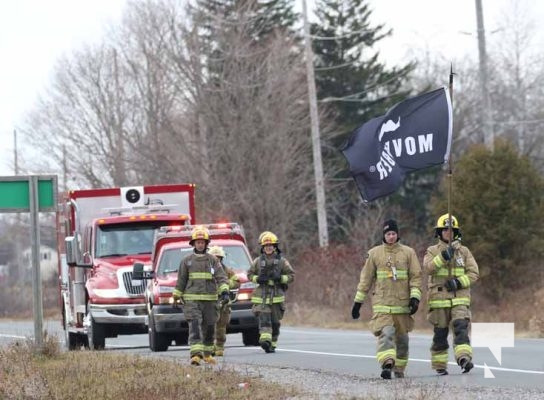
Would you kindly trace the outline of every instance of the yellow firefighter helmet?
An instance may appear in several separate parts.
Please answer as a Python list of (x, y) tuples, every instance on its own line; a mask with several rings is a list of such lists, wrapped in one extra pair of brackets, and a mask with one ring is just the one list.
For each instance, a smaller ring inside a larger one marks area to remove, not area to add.
[(194, 228), (191, 234), (190, 246), (191, 245), (193, 245), (194, 241), (197, 240), (205, 240), (208, 244), (209, 242), (209, 233), (208, 229), (202, 226), (199, 226)]
[[(446, 213), (446, 214), (441, 215), (438, 219), (435, 228), (438, 229), (449, 228), (450, 226), (450, 215)], [(459, 229), (459, 226), (457, 218), (455, 216), (451, 215), (451, 227), (454, 229)]]
[(223, 258), (225, 257), (225, 253), (222, 247), (220, 246), (211, 246), (209, 250), (209, 254), (214, 255), (214, 256)]
[(259, 237), (259, 241), (261, 246), (270, 245), (276, 245), (280, 242), (279, 241), (277, 237), (274, 233), (267, 231), (268, 232), (263, 232)]

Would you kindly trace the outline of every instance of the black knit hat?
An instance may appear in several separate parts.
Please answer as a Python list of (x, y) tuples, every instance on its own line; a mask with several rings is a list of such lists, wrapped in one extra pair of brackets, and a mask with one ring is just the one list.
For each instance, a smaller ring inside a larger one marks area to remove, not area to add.
[(397, 222), (394, 220), (393, 219), (389, 219), (384, 222), (383, 229), (383, 234), (385, 235), (387, 232), (392, 231), (396, 232), (397, 234), (399, 233), (398, 228)]

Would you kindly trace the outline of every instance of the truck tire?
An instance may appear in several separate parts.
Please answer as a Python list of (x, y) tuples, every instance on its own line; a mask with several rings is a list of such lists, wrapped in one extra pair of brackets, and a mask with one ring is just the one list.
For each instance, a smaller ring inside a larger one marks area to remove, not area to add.
[[(100, 324), (95, 322), (93, 318), (89, 314), (90, 321), (90, 326), (87, 334), (88, 340), (89, 350), (103, 350), (105, 347), (105, 341), (106, 335), (105, 328), (104, 324)], [(90, 307), (88, 303), (87, 307), (88, 313), (90, 313)]]
[(158, 332), (155, 330), (155, 326), (153, 314), (151, 313), (149, 316), (149, 326), (148, 330), (149, 334), (149, 346), (152, 352), (162, 352), (167, 351), (170, 344), (172, 340), (170, 335)]
[(174, 337), (175, 343), (177, 346), (181, 346), (188, 345), (188, 332), (184, 332), (180, 334), (179, 334)]
[(80, 339), (78, 334), (74, 332), (70, 332), (68, 327), (65, 307), (63, 306), (62, 310), (63, 312), (63, 324), (65, 340), (65, 345), (67, 350), (70, 351), (77, 350), (81, 347), (82, 343)]
[(242, 331), (242, 335), (243, 343), (246, 346), (258, 346), (259, 344), (259, 332), (258, 328), (251, 328), (246, 330)]

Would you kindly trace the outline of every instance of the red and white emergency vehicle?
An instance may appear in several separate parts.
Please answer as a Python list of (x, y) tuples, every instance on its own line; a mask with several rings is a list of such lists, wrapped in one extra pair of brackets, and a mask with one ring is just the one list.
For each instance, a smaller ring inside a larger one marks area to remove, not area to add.
[[(178, 270), (183, 258), (190, 254), (194, 250), (189, 244), (191, 233), (195, 226), (187, 225), (176, 227), (172, 226), (159, 229), (156, 234), (151, 270), (141, 263), (134, 266), (133, 277), (144, 279), (149, 281), (146, 292), (147, 314), (147, 320), (149, 328), (149, 346), (152, 351), (166, 351), (173, 341), (178, 345), (185, 345), (188, 341), (188, 325), (183, 314), (183, 306), (174, 308), (172, 293), (176, 285)], [(199, 225), (208, 228), (210, 235), (210, 241), (209, 246), (221, 246), (226, 254), (222, 262), (236, 272), (240, 284), (239, 288), (231, 291), (231, 317), (226, 333), (242, 333), (243, 344), (247, 346), (258, 345), (259, 336), (258, 327), (258, 322), (252, 311), (251, 297), (256, 285), (247, 279), (247, 272), (251, 265), (251, 258), (247, 247), (243, 229), (237, 222)]]
[(180, 226), (195, 222), (194, 184), (180, 184), (81, 190), (75, 190), (62, 195), (58, 214), (60, 263), (59, 268), (62, 315), (67, 347), (71, 350), (84, 346), (93, 349), (105, 348), (105, 339), (119, 335), (147, 333), (146, 319), (145, 281), (133, 279), (132, 272), (135, 262), (150, 266), (155, 234), (161, 227), (171, 225)]

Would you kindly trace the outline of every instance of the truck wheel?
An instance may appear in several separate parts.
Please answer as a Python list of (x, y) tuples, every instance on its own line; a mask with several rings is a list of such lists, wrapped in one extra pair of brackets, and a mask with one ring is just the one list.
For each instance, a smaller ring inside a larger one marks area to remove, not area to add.
[[(100, 324), (95, 322), (91, 315), (89, 315), (90, 322), (90, 326), (87, 334), (88, 338), (88, 343), (90, 350), (101, 350), (105, 348), (105, 337), (106, 337), (104, 324)], [(87, 309), (90, 314), (90, 307), (88, 303)]]
[(188, 345), (188, 332), (184, 332), (184, 333), (179, 334), (174, 337), (175, 343), (177, 346), (181, 346)]
[(65, 331), (66, 348), (70, 351), (77, 350), (78, 350), (78, 344), (80, 344), (80, 342), (78, 339), (78, 334), (71, 332)]
[(167, 351), (172, 339), (170, 335), (158, 332), (155, 330), (155, 326), (153, 314), (149, 314), (149, 330), (148, 328), (149, 335), (149, 346), (152, 352), (162, 352)]
[(70, 331), (67, 323), (67, 319), (65, 307), (63, 305), (63, 326), (64, 330), (65, 342), (66, 349), (70, 351), (77, 350), (81, 346), (81, 342), (78, 339), (78, 334)]
[(252, 328), (241, 332), (243, 333), (242, 334), (243, 344), (246, 346), (258, 346), (259, 344), (259, 332), (258, 328)]

